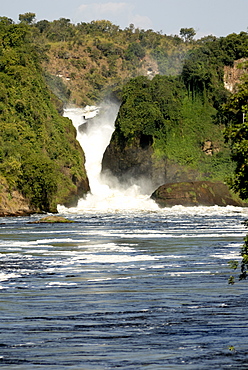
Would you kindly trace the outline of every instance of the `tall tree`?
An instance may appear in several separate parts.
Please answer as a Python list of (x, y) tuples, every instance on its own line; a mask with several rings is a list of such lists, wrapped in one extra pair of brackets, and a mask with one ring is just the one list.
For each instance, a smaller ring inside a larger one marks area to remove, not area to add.
[(180, 31), (180, 35), (186, 42), (188, 41), (192, 41), (195, 35), (196, 35), (196, 31), (192, 27), (190, 28), (181, 28)]
[(248, 199), (248, 75), (244, 75), (242, 84), (240, 84), (237, 92), (231, 96), (225, 106), (225, 110), (229, 124), (225, 132), (226, 139), (230, 141), (232, 150), (232, 156), (236, 163), (236, 167), (234, 179), (232, 181), (232, 189), (239, 194), (242, 199)]
[(34, 23), (36, 16), (36, 14), (31, 12), (26, 12), (28, 13), (20, 14), (19, 15), (19, 20), (21, 23), (25, 23), (30, 24)]

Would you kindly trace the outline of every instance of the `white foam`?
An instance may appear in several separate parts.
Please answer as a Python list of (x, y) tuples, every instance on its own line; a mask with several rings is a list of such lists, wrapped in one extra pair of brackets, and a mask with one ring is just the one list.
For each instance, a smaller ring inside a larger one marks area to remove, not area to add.
[(118, 180), (110, 177), (101, 177), (101, 164), (104, 152), (110, 140), (115, 127), (115, 121), (120, 106), (112, 102), (108, 102), (108, 104), (103, 104), (100, 108), (92, 107), (86, 109), (96, 113), (93, 120), (85, 120), (85, 110), (78, 108), (69, 108), (64, 110), (64, 115), (72, 120), (73, 124), (77, 130), (77, 138), (84, 151), (86, 160), (85, 165), (90, 186), (91, 193), (87, 195), (85, 199), (81, 199), (78, 203), (77, 207), (68, 208), (58, 205), (58, 212), (63, 214), (67, 213), (71, 213), (75, 214), (85, 212), (112, 212), (142, 210), (158, 210), (158, 206), (154, 201), (150, 199), (150, 194), (142, 194), (141, 187), (135, 184), (126, 188), (121, 187), (118, 183)]
[[(56, 254), (56, 256), (63, 256), (67, 258), (49, 262), (49, 268), (45, 270), (48, 272), (53, 272), (58, 266), (62, 267), (63, 265), (64, 270), (69, 270), (73, 265), (73, 269), (77, 269), (77, 266), (85, 265), (108, 264), (118, 264), (125, 263), (123, 264), (134, 262), (134, 263), (138, 262), (155, 261), (159, 260), (164, 256), (153, 256), (149, 254), (144, 254), (142, 250), (137, 250), (126, 245), (118, 245), (114, 243), (109, 243), (105, 244), (93, 244), (85, 245), (81, 251), (81, 249), (71, 250), (41, 251), (48, 256)], [(132, 267), (131, 264), (128, 268)], [(125, 264), (125, 268), (127, 267)]]
[(61, 282), (50, 282), (46, 285), (49, 286), (54, 286), (58, 287), (63, 286), (73, 286), (77, 285), (77, 283), (73, 283)]
[(154, 256), (141, 254), (136, 255), (118, 254), (85, 254), (80, 257), (81, 256), (75, 256), (75, 257), (71, 259), (71, 263), (95, 264), (101, 263), (99, 264), (105, 263), (103, 264), (128, 263), (133, 262), (148, 261), (152, 261), (157, 260), (160, 258), (158, 256)]
[(165, 275), (168, 275), (174, 277), (178, 277), (186, 275), (194, 275), (209, 274), (213, 274), (213, 271), (182, 271), (178, 272), (173, 272), (165, 273)]
[[(151, 230), (147, 230), (144, 232), (140, 233), (135, 231), (135, 232), (129, 231), (131, 232), (124, 232), (126, 233), (120, 232), (118, 233), (110, 231), (102, 231), (98, 233), (97, 234), (97, 235), (106, 236), (114, 236), (119, 237), (123, 239), (128, 239), (132, 236), (132, 239), (145, 239), (150, 238), (154, 239), (165, 238), (174, 239), (174, 238), (178, 239), (193, 238), (197, 239), (200, 238), (211, 238), (240, 237), (240, 238), (244, 237), (245, 233), (239, 233), (235, 232), (231, 233), (222, 233), (224, 232), (219, 233), (215, 233), (209, 234), (210, 233), (202, 234), (204, 233), (198, 234), (199, 231), (194, 232), (196, 233), (183, 234), (159, 233), (152, 233)], [(88, 234), (96, 235), (96, 232), (91, 232), (93, 233), (88, 232)]]
[(92, 194), (88, 194), (85, 199), (80, 199), (78, 203), (77, 207), (67, 208), (58, 204), (58, 212), (62, 214), (70, 214), (93, 213), (97, 212), (100, 213), (117, 213), (125, 211), (127, 212), (142, 211), (158, 211), (158, 205), (152, 200), (151, 200), (149, 195), (144, 195), (140, 193), (141, 191), (139, 187), (135, 185), (127, 189), (122, 191), (117, 189), (112, 189), (107, 185), (101, 184), (102, 188), (98, 188), (99, 193)]
[(5, 273), (1, 272), (0, 275), (0, 281), (6, 281), (10, 279), (16, 278), (21, 276), (21, 275), (14, 273)]
[(210, 255), (210, 257), (221, 259), (230, 260), (234, 259), (238, 259), (238, 260), (242, 258), (238, 252), (237, 251), (233, 251), (233, 252), (228, 253), (222, 252), (224, 253), (218, 253)]

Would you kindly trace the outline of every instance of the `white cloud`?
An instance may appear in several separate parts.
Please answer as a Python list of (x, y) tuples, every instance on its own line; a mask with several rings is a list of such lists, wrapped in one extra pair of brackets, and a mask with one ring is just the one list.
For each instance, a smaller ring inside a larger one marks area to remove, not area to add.
[(132, 4), (125, 2), (107, 2), (105, 3), (95, 3), (87, 5), (83, 3), (78, 9), (76, 18), (78, 22), (79, 21), (89, 22), (93, 20), (100, 20), (104, 19), (109, 20), (113, 23), (123, 28), (127, 27), (131, 23), (135, 25), (135, 27), (143, 28), (147, 29), (152, 27), (152, 23), (149, 17), (140, 15), (134, 13), (134, 7)]
[(117, 2), (110, 2), (106, 3), (94, 3), (89, 5), (83, 4), (78, 8), (80, 15), (84, 18), (85, 18), (93, 20), (101, 19), (106, 17), (108, 18), (114, 16), (124, 15), (124, 16), (129, 13), (132, 9), (132, 7), (130, 4), (123, 2), (115, 3)]
[(135, 26), (135, 27), (143, 29), (151, 29), (152, 27), (152, 22), (150, 18), (146, 16), (136, 15), (130, 19), (130, 23), (134, 24)]

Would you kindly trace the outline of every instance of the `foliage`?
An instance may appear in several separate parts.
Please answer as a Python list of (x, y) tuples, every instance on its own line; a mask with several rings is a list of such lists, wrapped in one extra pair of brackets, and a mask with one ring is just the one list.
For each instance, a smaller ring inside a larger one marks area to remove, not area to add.
[(48, 73), (45, 73), (44, 75), (46, 82), (50, 87), (53, 92), (64, 104), (68, 103), (71, 95), (71, 91), (68, 88), (64, 83), (62, 79), (57, 76), (52, 75)]
[(175, 83), (173, 78), (157, 75), (152, 81), (143, 76), (141, 76), (131, 80), (123, 89), (122, 98), (122, 103), (116, 124), (119, 129), (126, 138), (131, 137), (135, 134), (140, 134), (151, 135), (155, 137), (159, 137), (166, 132), (166, 126), (170, 120), (174, 122), (179, 119), (180, 92), (177, 88), (177, 83), (179, 86), (179, 82)]
[(190, 28), (181, 28), (180, 31), (180, 36), (186, 41), (192, 41), (195, 35), (196, 35), (196, 31), (192, 27)]
[(28, 25), (21, 22), (18, 26), (4, 19), (0, 19), (0, 32), (1, 36), (0, 47), (0, 151), (0, 174), (7, 180), (8, 186), (12, 189), (18, 189), (29, 199), (32, 206), (38, 211), (55, 211), (57, 202), (65, 202), (72, 192), (76, 193), (77, 186), (87, 178), (83, 169), (83, 156), (78, 144), (75, 139), (75, 131), (68, 119), (61, 117), (56, 109), (57, 99), (49, 91), (43, 78), (39, 57), (31, 41), (31, 33)]
[(203, 98), (204, 98), (211, 99), (216, 109), (220, 109), (227, 97), (227, 93), (224, 88), (223, 81), (224, 65), (232, 65), (235, 60), (246, 57), (248, 56), (248, 34), (242, 31), (239, 35), (233, 34), (223, 38), (218, 39), (213, 37), (204, 38), (198, 42), (199, 47), (190, 50), (185, 61), (182, 72), (182, 78), (188, 90), (193, 96), (201, 94)]
[(57, 175), (56, 166), (52, 160), (48, 158), (42, 158), (39, 153), (33, 153), (27, 158), (26, 158), (22, 164), (22, 173), (18, 181), (23, 194), (28, 198), (33, 206), (37, 209), (42, 211), (46, 211), (57, 206), (53, 203), (53, 198), (56, 193), (57, 189)]
[[(116, 123), (116, 129), (114, 137), (121, 146), (125, 143), (131, 145), (135, 137), (150, 137), (150, 141), (153, 145), (155, 157), (159, 158), (163, 157), (186, 168), (194, 170), (198, 175), (198, 180), (206, 179), (223, 181), (227, 178), (234, 167), (230, 154), (229, 146), (224, 142), (223, 129), (223, 125), (216, 123), (217, 117), (217, 111), (214, 107), (211, 100), (203, 99), (201, 94), (195, 95), (194, 99), (189, 96), (185, 87), (180, 78), (157, 75), (151, 80), (141, 76), (133, 79), (125, 85), (122, 91), (122, 103)], [(211, 154), (207, 156), (203, 150), (205, 142), (211, 142)]]
[(25, 23), (30, 24), (34, 23), (36, 15), (35, 13), (29, 12), (28, 13), (20, 14), (19, 15), (19, 21)]
[[(135, 28), (133, 24), (123, 30), (119, 27), (106, 20), (99, 20), (88, 23), (83, 22), (75, 25), (68, 18), (62, 18), (51, 22), (44, 20), (34, 23), (35, 13), (20, 14), (22, 26), (28, 25), (37, 49), (43, 58), (43, 65), (47, 73), (54, 77), (59, 76), (71, 92), (71, 100), (79, 105), (89, 104), (101, 99), (104, 95), (106, 90), (114, 89), (117, 85), (121, 88), (130, 78), (147, 74), (151, 69), (153, 74), (158, 73), (168, 75), (179, 75), (183, 69), (182, 78), (192, 96), (201, 92), (203, 96), (207, 92), (218, 110), (227, 97), (223, 87), (223, 65), (230, 65), (238, 58), (247, 56), (247, 33), (233, 34), (219, 39), (213, 36), (209, 36), (197, 41), (192, 40), (195, 35), (194, 28), (181, 28), (180, 36), (164, 35), (160, 32)], [(93, 79), (90, 75), (92, 69), (96, 70), (94, 76), (100, 83), (92, 84)], [(49, 81), (54, 86), (52, 77)]]
[(222, 52), (221, 56), (222, 62), (226, 65), (230, 65), (232, 66), (234, 61), (239, 59), (248, 57), (248, 33), (246, 32), (240, 32), (240, 34), (236, 34), (234, 33), (227, 36), (219, 39), (219, 48)]
[(181, 73), (183, 66), (183, 62), (187, 54), (187, 50), (186, 47), (175, 47), (174, 49), (170, 50), (169, 48), (162, 45), (160, 45), (155, 48), (151, 50), (150, 54), (153, 59), (157, 62), (159, 71), (160, 74), (165, 75), (171, 76), (178, 75)]
[[(43, 20), (32, 25), (32, 36), (44, 59), (43, 67), (50, 76), (58, 76), (71, 92), (71, 101), (78, 105), (95, 104), (96, 100), (101, 100), (107, 91), (121, 88), (130, 78), (147, 74), (152, 64), (152, 73), (155, 74), (158, 69), (160, 73), (168, 75), (178, 75), (181, 71), (184, 58), (188, 49), (192, 48), (191, 44), (183, 41), (180, 37), (163, 35), (152, 30), (136, 29), (133, 24), (123, 30), (109, 21), (101, 20), (88, 23), (83, 22), (76, 25), (72, 24), (69, 19), (62, 18), (51, 22)], [(91, 70), (96, 71), (92, 77)], [(54, 81), (49, 78), (49, 83)], [(52, 82), (51, 88), (55, 87)], [(93, 84), (96, 79), (97, 83)]]
[[(235, 270), (240, 266), (240, 269), (239, 280), (244, 280), (247, 278), (248, 274), (248, 235), (246, 235), (246, 237), (244, 239), (244, 243), (240, 251), (240, 256), (241, 254), (242, 259), (239, 266), (239, 262), (237, 260), (233, 260), (229, 261), (229, 267)], [(229, 284), (234, 284), (235, 282), (235, 280), (234, 276), (230, 276), (229, 281), (228, 279)], [(244, 223), (246, 227), (248, 226), (248, 222), (247, 219)]]
[(242, 82), (238, 87), (238, 91), (230, 96), (224, 108), (228, 125), (225, 131), (226, 140), (230, 140), (232, 151), (232, 156), (236, 164), (235, 173), (231, 183), (233, 190), (239, 194), (242, 199), (248, 199), (248, 119), (248, 76), (245, 75)]
[(130, 61), (132, 61), (136, 59), (137, 58), (138, 60), (144, 58), (146, 53), (145, 52), (144, 48), (138, 43), (130, 43), (127, 48), (125, 55), (126, 59)]
[[(230, 156), (230, 150), (224, 143), (221, 127), (213, 122), (217, 111), (208, 103), (202, 103), (200, 97), (193, 100), (186, 95), (182, 101), (181, 116), (180, 124), (171, 128), (168, 135), (167, 144), (165, 151), (168, 158), (182, 165), (190, 166), (202, 174), (202, 179), (221, 180), (225, 180), (233, 166)], [(212, 155), (206, 155), (203, 151), (204, 144), (207, 140), (212, 143)]]

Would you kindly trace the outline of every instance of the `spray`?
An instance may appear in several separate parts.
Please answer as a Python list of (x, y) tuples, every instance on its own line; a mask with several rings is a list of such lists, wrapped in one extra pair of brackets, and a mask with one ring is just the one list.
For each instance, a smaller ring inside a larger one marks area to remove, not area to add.
[(134, 183), (129, 186), (120, 185), (117, 179), (110, 175), (101, 176), (101, 165), (104, 152), (110, 141), (115, 128), (115, 122), (119, 109), (119, 105), (114, 102), (109, 101), (104, 103), (100, 107), (92, 106), (88, 106), (83, 109), (79, 108), (66, 108), (63, 115), (71, 119), (75, 128), (77, 129), (77, 139), (84, 151), (86, 160), (85, 165), (91, 191), (85, 198), (79, 200), (77, 207), (67, 209), (59, 204), (58, 209), (59, 212), (66, 212), (78, 213), (84, 211), (106, 211), (110, 212), (122, 210), (154, 210), (159, 208), (154, 201), (150, 199), (150, 195), (142, 194), (141, 187)]

